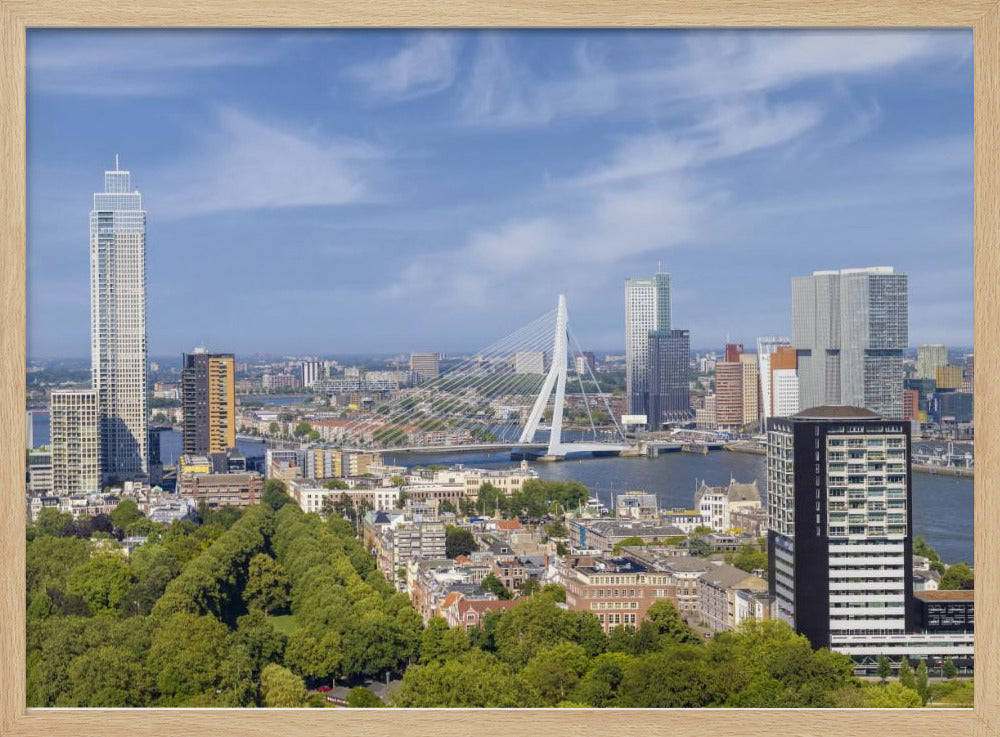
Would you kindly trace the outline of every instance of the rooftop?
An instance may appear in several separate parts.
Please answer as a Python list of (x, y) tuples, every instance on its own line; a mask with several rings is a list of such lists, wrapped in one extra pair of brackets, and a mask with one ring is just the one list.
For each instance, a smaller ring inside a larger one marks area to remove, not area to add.
[(918, 591), (914, 592), (914, 596), (926, 601), (974, 601), (974, 590), (968, 590), (962, 589), (960, 590), (944, 590)]
[(848, 420), (875, 420), (882, 419), (878, 413), (868, 409), (842, 405), (824, 405), (803, 410), (791, 416), (791, 419)]

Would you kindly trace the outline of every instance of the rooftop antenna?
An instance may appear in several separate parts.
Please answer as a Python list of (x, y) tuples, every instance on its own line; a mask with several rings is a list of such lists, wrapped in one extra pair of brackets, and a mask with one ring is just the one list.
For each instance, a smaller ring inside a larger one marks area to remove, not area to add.
[(119, 171), (119, 156), (117, 153), (115, 156), (115, 172)]

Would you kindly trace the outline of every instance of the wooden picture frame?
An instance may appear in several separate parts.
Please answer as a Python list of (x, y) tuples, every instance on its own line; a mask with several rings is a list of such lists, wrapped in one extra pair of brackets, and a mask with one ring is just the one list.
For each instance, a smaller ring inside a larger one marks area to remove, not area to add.
[[(994, 564), (1000, 554), (1000, 384), (993, 372), (1000, 355), (1000, 144), (1000, 0), (782, 0), (770, 3), (717, 0), (697, 4), (684, 0), (551, 0), (498, 4), (436, 0), (397, 2), (299, 0), (278, 4), (262, 0), (179, 0), (133, 3), (122, 0), (0, 0), (0, 459), (0, 736), (43, 735), (53, 736), (110, 735), (299, 734), (470, 734), (489, 726), (513, 734), (705, 734), (782, 735), (1000, 734), (1000, 566)], [(450, 710), (195, 710), (191, 709), (95, 710), (25, 709), (25, 579), (23, 413), (25, 404), (26, 318), (26, 29), (46, 27), (162, 27), (211, 27), (432, 27), (966, 27), (974, 30), (975, 150), (975, 352), (980, 355), (980, 381), (974, 404), (979, 436), (975, 497), (978, 625), (974, 710), (700, 710), (528, 710), (459, 712)]]

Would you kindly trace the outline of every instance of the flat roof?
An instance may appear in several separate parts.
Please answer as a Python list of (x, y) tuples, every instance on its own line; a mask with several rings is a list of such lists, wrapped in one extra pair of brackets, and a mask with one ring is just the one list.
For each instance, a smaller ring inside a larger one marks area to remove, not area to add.
[(914, 592), (915, 596), (926, 601), (974, 601), (974, 590), (963, 590), (944, 590), (920, 591)]
[(792, 419), (832, 419), (873, 420), (883, 419), (878, 413), (865, 408), (842, 405), (823, 405), (803, 410), (791, 416)]

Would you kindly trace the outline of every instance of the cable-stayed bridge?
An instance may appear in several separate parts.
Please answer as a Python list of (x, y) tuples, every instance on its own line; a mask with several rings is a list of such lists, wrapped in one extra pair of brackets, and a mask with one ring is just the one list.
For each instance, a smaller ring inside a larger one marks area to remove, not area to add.
[(575, 455), (617, 455), (631, 448), (590, 365), (583, 355), (570, 330), (565, 296), (560, 295), (555, 309), (451, 367), (436, 378), (402, 391), (364, 416), (335, 423), (330, 432), (341, 447), (348, 449), (408, 452), (434, 452), (511, 449), (512, 458), (542, 458), (556, 460)]

